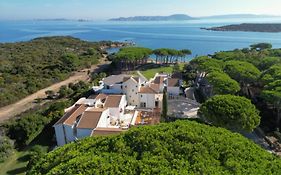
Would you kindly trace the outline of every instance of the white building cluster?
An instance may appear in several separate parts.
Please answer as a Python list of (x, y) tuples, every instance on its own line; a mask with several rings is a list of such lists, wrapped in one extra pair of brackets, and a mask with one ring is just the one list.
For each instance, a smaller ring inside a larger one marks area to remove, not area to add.
[(65, 109), (65, 115), (54, 125), (58, 147), (68, 143), (87, 136), (104, 135), (119, 133), (126, 130), (131, 126), (136, 124), (136, 121), (142, 111), (151, 111), (155, 110), (162, 111), (163, 91), (165, 87), (169, 95), (174, 95), (176, 96), (180, 94), (181, 81), (178, 79), (169, 78), (168, 75), (157, 75), (151, 81), (147, 81), (143, 78), (125, 75), (112, 75), (102, 80), (99, 90), (99, 94), (95, 96), (91, 96), (87, 99), (83, 98), (77, 101), (74, 105), (67, 109)]

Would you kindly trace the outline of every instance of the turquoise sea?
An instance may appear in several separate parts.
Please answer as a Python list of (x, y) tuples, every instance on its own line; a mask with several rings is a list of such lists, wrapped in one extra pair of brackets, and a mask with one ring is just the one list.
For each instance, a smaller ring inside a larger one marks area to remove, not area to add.
[(68, 35), (91, 41), (107, 40), (120, 41), (133, 41), (138, 45), (154, 49), (163, 47), (181, 49), (187, 48), (192, 50), (193, 56), (211, 54), (218, 51), (228, 50), (232, 50), (236, 48), (241, 48), (248, 47), (250, 44), (262, 42), (271, 42), (275, 48), (281, 48), (281, 33), (267, 33), (245, 32), (218, 32), (202, 30), (201, 27), (208, 27), (247, 22), (274, 23), (281, 23), (281, 18), (267, 18), (260, 19), (220, 19), (198, 20), (185, 21), (165, 22), (120, 22), (98, 21), (79, 22), (77, 21), (37, 21), (33, 20), (27, 21), (0, 21), (0, 42), (4, 43), (9, 42), (13, 42), (26, 41), (37, 37), (48, 36)]

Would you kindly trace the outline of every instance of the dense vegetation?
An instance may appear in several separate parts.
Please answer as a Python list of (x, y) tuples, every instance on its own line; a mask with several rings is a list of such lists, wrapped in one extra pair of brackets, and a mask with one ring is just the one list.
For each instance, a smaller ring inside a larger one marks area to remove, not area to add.
[(192, 52), (191, 51), (187, 49), (179, 50), (167, 48), (162, 48), (158, 49), (155, 49), (153, 52), (153, 53), (156, 57), (156, 63), (165, 64), (173, 63), (181, 61), (187, 56), (192, 54)]
[[(0, 132), (2, 132), (0, 138), (0, 172), (11, 174), (14, 174), (17, 169), (19, 169), (24, 172), (32, 165), (45, 153), (51, 150), (56, 144), (54, 138), (54, 132), (53, 125), (64, 113), (64, 109), (75, 102), (79, 98), (87, 96), (91, 93), (89, 84), (84, 82), (79, 82), (75, 84), (70, 83), (68, 86), (62, 86), (57, 97), (52, 99), (52, 102), (46, 102), (43, 106), (39, 106), (18, 116), (14, 119), (11, 119), (7, 121), (0, 126)], [(100, 73), (99, 76), (103, 74), (104, 73)], [(1, 161), (5, 161), (2, 164)]]
[(14, 148), (13, 141), (7, 137), (5, 136), (1, 136), (0, 134), (0, 163), (4, 161), (14, 152)]
[[(261, 112), (260, 114), (262, 118), (261, 123), (262, 128), (267, 132), (272, 132), (281, 127), (280, 119), (281, 117), (281, 85), (280, 81), (281, 75), (281, 49), (272, 49), (272, 45), (267, 43), (252, 44), (249, 48), (239, 49), (232, 51), (218, 52), (211, 56), (199, 57), (192, 60), (189, 65), (186, 66), (185, 70), (186, 72), (185, 77), (187, 81), (194, 81), (198, 80), (198, 75), (202, 75), (201, 79), (206, 79), (211, 86), (211, 90), (207, 89), (206, 82), (202, 82), (202, 86), (196, 83), (198, 96), (203, 102), (214, 95), (229, 94), (244, 96), (251, 100)], [(240, 87), (236, 86), (238, 82)]]
[(11, 139), (15, 140), (16, 146), (19, 147), (26, 146), (38, 136), (47, 124), (52, 122), (53, 121), (57, 121), (64, 113), (64, 108), (66, 108), (68, 104), (63, 103), (65, 102), (61, 102), (59, 103), (55, 103), (49, 106), (48, 108), (41, 111), (41, 110), (34, 112), (29, 112), (26, 114), (22, 114), (22, 116), (17, 119), (6, 122), (3, 127), (6, 129), (7, 134)]
[(274, 33), (277, 32), (281, 32), (281, 24), (275, 23), (277, 24), (272, 23), (272, 24), (252, 23), (245, 23), (241, 24), (235, 25), (230, 25), (218, 27), (206, 28), (201, 28), (203, 29), (215, 31), (236, 31), (253, 32), (270, 32)]
[(281, 160), (275, 157), (241, 135), (232, 133), (224, 129), (207, 126), (193, 122), (183, 121), (178, 121), (174, 123), (162, 124), (155, 126), (148, 126), (133, 129), (123, 134), (117, 136), (89, 138), (72, 143), (57, 149), (38, 160), (36, 165), (31, 168), (28, 174), (129, 174), (250, 174), (264, 174), (268, 175), (281, 173)]
[(64, 115), (64, 109), (70, 106), (69, 105), (83, 96), (86, 96), (89, 92), (89, 85), (81, 81), (75, 84), (69, 84), (69, 86), (62, 86), (59, 92), (59, 98), (68, 98), (68, 100), (64, 99), (61, 100), (52, 104), (46, 104), (47, 107), (41, 107), (42, 109), (37, 110), (24, 113), (16, 118), (17, 119), (12, 119), (4, 123), (2, 127), (9, 137), (14, 140), (17, 147), (23, 147), (27, 145), (37, 137), (48, 124), (56, 122), (58, 119)]
[(48, 37), (44, 38), (38, 38), (28, 42), (10, 43), (0, 44), (0, 107), (7, 105), (20, 99), (32, 93), (49, 85), (67, 78), (73, 71), (91, 66), (93, 64), (97, 64), (102, 52), (99, 47), (106, 47), (109, 42), (93, 43), (84, 41), (70, 37)]
[(228, 74), (221, 72), (217, 71), (213, 71), (207, 75), (207, 79), (209, 83), (213, 86), (213, 94), (215, 95), (232, 94), (236, 94), (239, 90), (240, 92), (240, 87), (238, 82), (232, 79), (228, 76)]
[(115, 54), (111, 55), (111, 57), (110, 57), (114, 64), (116, 64), (120, 69), (125, 70), (133, 70), (139, 65), (146, 64), (150, 55), (152, 54), (152, 50), (147, 48), (139, 47), (124, 47), (126, 48), (121, 48), (120, 51)]
[(152, 50), (147, 48), (139, 47), (126, 47), (121, 49), (116, 53), (114, 53), (108, 57), (114, 62), (115, 66), (116, 66), (122, 70), (134, 70), (139, 66), (143, 66), (141, 65), (147, 64), (148, 60), (151, 55), (155, 55), (155, 63), (163, 65), (164, 64), (172, 64), (177, 63), (181, 61), (189, 55), (191, 54), (191, 51), (187, 49), (180, 50), (164, 48)]
[(201, 106), (199, 111), (200, 115), (212, 124), (221, 127), (225, 127), (231, 130), (238, 131), (253, 131), (260, 123), (260, 118), (259, 113), (255, 106), (251, 102), (250, 100), (244, 97), (235, 96), (231, 95), (218, 95), (209, 99)]

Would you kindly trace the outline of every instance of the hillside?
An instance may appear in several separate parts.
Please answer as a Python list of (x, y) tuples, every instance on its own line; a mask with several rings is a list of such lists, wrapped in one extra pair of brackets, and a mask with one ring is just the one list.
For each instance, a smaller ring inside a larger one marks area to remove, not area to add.
[(281, 24), (277, 23), (271, 23), (273, 24), (267, 23), (263, 23), (265, 24), (259, 23), (242, 23), (244, 24), (233, 25), (229, 25), (218, 27), (206, 28), (202, 28), (202, 29), (214, 31), (235, 31), (252, 32), (265, 32), (276, 33), (281, 32)]
[(121, 135), (108, 137), (104, 137), (88, 138), (65, 146), (57, 149), (42, 157), (30, 170), (28, 174), (250, 174), (267, 174), (281, 174), (281, 160), (275, 157), (241, 135), (232, 133), (224, 129), (212, 127), (194, 122), (186, 121), (178, 121), (174, 123), (162, 124), (155, 126), (148, 126), (133, 129)]
[(178, 21), (189, 20), (196, 19), (187, 15), (181, 14), (174, 14), (176, 15), (164, 16), (143, 16), (127, 17), (128, 18), (124, 17), (110, 19), (110, 21)]
[(46, 37), (44, 38), (38, 38), (27, 42), (9, 43), (0, 44), (0, 107), (10, 104), (52, 84), (64, 80), (71, 75), (72, 72), (98, 63), (101, 56), (101, 52), (100, 48), (112, 44), (109, 42), (96, 43), (83, 41), (72, 37)]

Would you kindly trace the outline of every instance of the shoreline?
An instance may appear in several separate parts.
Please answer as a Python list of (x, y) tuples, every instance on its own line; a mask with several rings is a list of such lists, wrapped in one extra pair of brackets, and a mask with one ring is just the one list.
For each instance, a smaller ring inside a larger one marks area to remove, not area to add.
[(210, 27), (210, 28), (206, 27), (202, 27), (199, 29), (204, 30), (212, 31), (231, 32), (254, 32), (259, 33), (257, 32), (264, 33), (281, 33), (281, 23), (242, 23), (242, 24), (224, 25), (225, 26), (214, 27)]

